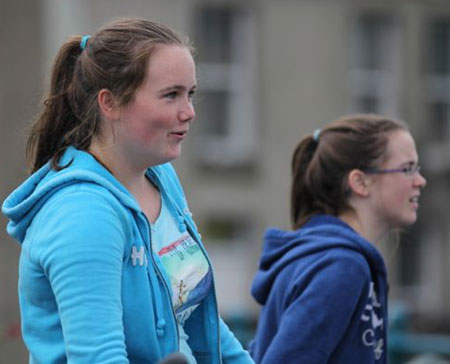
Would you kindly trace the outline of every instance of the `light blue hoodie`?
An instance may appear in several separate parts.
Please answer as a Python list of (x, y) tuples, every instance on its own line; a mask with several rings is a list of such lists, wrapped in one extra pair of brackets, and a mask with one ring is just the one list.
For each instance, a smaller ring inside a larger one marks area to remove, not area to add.
[[(30, 363), (154, 363), (170, 353), (178, 351), (178, 333), (171, 300), (170, 283), (159, 258), (152, 250), (149, 224), (135, 199), (122, 184), (89, 154), (71, 147), (65, 153), (59, 164), (70, 166), (60, 171), (53, 171), (48, 163), (31, 176), (4, 201), (2, 211), (10, 220), (7, 229), (8, 233), (22, 244), (19, 268), (19, 297), (22, 320), (22, 334), (30, 353)], [(185, 331), (190, 336), (189, 343), (198, 363), (253, 363), (249, 356), (219, 317), (215, 292), (214, 288), (185, 324)], [(183, 231), (188, 230), (206, 254), (186, 203), (185, 197), (174, 170), (170, 163), (148, 169), (148, 176), (159, 188)]]

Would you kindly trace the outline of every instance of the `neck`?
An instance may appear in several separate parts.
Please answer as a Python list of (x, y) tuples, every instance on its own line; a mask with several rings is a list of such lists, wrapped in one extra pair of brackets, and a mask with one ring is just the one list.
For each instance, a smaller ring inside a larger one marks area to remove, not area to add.
[(117, 180), (121, 182), (130, 193), (134, 196), (143, 212), (151, 223), (156, 220), (160, 212), (161, 200), (159, 190), (145, 177), (146, 168), (137, 168), (132, 159), (127, 159), (123, 153), (118, 153), (112, 148), (102, 147), (97, 144), (93, 143), (88, 151), (93, 155), (95, 159), (113, 174)]
[(351, 227), (360, 235), (370, 242), (375, 243), (379, 242), (384, 237), (387, 232), (385, 228), (382, 227), (382, 224), (369, 216), (362, 211), (353, 210), (349, 210), (338, 215), (338, 219), (339, 218), (346, 223)]
[(135, 196), (139, 194), (143, 187), (147, 182), (145, 176), (146, 168), (134, 168), (133, 163), (125, 158), (123, 154), (117, 152), (112, 148), (108, 148), (108, 146), (102, 146), (98, 143), (93, 142), (88, 151), (97, 161), (111, 173)]

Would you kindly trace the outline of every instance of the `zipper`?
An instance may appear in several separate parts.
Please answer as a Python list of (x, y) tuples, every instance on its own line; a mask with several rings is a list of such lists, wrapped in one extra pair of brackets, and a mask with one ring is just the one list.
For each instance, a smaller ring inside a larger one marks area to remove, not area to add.
[[(159, 269), (154, 258), (153, 254), (151, 234), (151, 227), (149, 222), (145, 214), (141, 211), (143, 217), (146, 222), (149, 234), (148, 238), (149, 246), (149, 253), (151, 261), (156, 273), (158, 278), (162, 281), (164, 286), (166, 295), (169, 299), (172, 315), (173, 319), (174, 319), (177, 336), (177, 350), (179, 353), (180, 348), (179, 337), (179, 332), (178, 325), (175, 312), (173, 307), (172, 294), (170, 294), (171, 290), (168, 286), (164, 277), (162, 273)], [(159, 320), (159, 316), (157, 319)]]
[(211, 271), (212, 279), (212, 287), (214, 300), (215, 304), (214, 307), (216, 316), (217, 328), (217, 344), (219, 364), (222, 364), (221, 350), (220, 337), (220, 324), (218, 308), (216, 292), (215, 287), (215, 281), (213, 272), (213, 268), (206, 250), (200, 242), (197, 237), (192, 228), (190, 224), (187, 220), (184, 215), (182, 215), (187, 226), (188, 231), (195, 240), (199, 247), (202, 251), (208, 263), (209, 267)]

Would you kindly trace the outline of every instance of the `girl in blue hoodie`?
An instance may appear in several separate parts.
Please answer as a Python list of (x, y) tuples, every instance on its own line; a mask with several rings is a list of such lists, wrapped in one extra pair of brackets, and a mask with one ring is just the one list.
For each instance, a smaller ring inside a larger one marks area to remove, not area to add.
[(179, 156), (181, 146), (195, 117), (192, 98), (196, 88), (195, 67), (188, 42), (168, 27), (146, 20), (133, 18), (116, 20), (100, 29), (91, 36), (72, 36), (62, 46), (54, 62), (50, 90), (41, 115), (33, 124), (27, 147), (32, 175), (4, 201), (3, 212), (9, 219), (8, 232), (22, 244), (19, 269), (19, 293), (23, 338), (30, 353), (30, 363), (154, 363), (174, 352), (182, 352), (189, 363), (253, 363), (251, 359), (218, 315), (212, 267), (188, 208), (183, 191), (170, 162)]
[(388, 287), (384, 260), (375, 246), (390, 230), (410, 225), (416, 221), (419, 195), (426, 182), (420, 172), (415, 144), (411, 135), (402, 123), (381, 116), (364, 114), (348, 116), (335, 121), (301, 141), (294, 152), (292, 163), (291, 215), (294, 231), (283, 231), (273, 228), (266, 230), (260, 266), (252, 285), (252, 295), (262, 307), (256, 335), (249, 351), (257, 363), (313, 364), (386, 363), (387, 299)]

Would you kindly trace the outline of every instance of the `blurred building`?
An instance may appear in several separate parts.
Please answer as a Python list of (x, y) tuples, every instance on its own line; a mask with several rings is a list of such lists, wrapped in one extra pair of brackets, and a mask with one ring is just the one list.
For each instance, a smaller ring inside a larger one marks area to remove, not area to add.
[[(263, 231), (268, 225), (289, 228), (290, 157), (298, 141), (329, 121), (350, 112), (376, 112), (403, 119), (409, 124), (418, 144), (423, 172), (429, 183), (422, 195), (418, 224), (402, 233), (399, 244), (388, 240), (380, 246), (387, 260), (391, 284), (391, 301), (402, 301), (408, 304), (424, 331), (450, 332), (450, 230), (449, 197), (450, 169), (450, 2), (446, 0), (185, 0), (22, 0), (15, 2), (0, 0), (0, 133), (1, 143), (0, 196), (2, 200), (26, 175), (24, 156), (27, 124), (36, 113), (47, 78), (51, 61), (64, 39), (71, 34), (89, 34), (115, 16), (140, 16), (165, 23), (190, 36), (197, 50), (199, 93), (196, 101), (198, 118), (184, 147), (184, 154), (175, 163), (196, 220), (215, 265), (219, 299), (224, 315), (247, 310), (256, 314), (257, 309), (249, 294), (249, 286), (257, 265)], [(1, 292), (0, 297), (0, 362), (26, 362), (26, 353), (17, 335), (19, 319), (16, 288), (19, 247), (4, 232), (5, 218), (1, 216), (0, 245)]]

